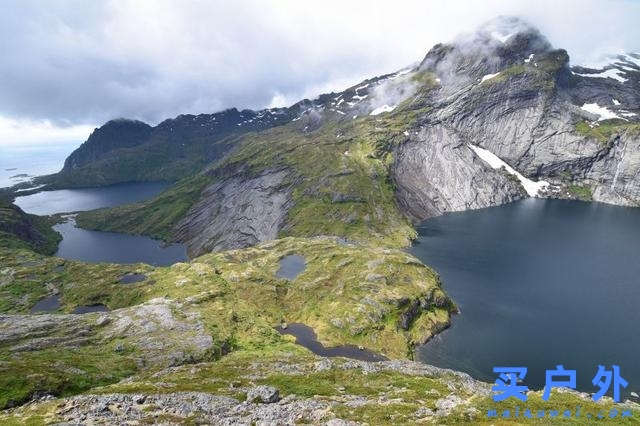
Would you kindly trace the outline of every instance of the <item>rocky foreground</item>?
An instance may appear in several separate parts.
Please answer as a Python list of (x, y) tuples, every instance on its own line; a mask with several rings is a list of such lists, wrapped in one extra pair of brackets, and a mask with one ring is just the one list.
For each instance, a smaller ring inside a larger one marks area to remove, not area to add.
[[(555, 392), (548, 403), (541, 401), (539, 392), (529, 392), (527, 404), (504, 403), (495, 405), (490, 398), (490, 385), (475, 380), (465, 374), (408, 361), (390, 361), (374, 363), (336, 358), (315, 357), (292, 345), (283, 345), (277, 349), (262, 353), (235, 353), (218, 362), (187, 365), (169, 368), (132, 377), (113, 385), (95, 389), (86, 394), (60, 399), (45, 395), (21, 407), (0, 413), (2, 423), (123, 424), (165, 424), (268, 425), (303, 424), (343, 425), (484, 423), (495, 424), (496, 420), (487, 416), (487, 410), (498, 407), (502, 410), (525, 406), (532, 410), (574, 410), (577, 405), (581, 406), (584, 418), (577, 423), (587, 423), (586, 413), (608, 413), (611, 408), (632, 413), (625, 421), (639, 423), (640, 405), (630, 402), (614, 406), (609, 399), (594, 404), (587, 395), (574, 392)], [(606, 419), (597, 424), (608, 424)]]
[[(459, 419), (475, 417), (480, 411), (471, 404), (473, 399), (479, 399), (489, 394), (489, 385), (475, 381), (466, 375), (407, 361), (392, 361), (376, 363), (304, 356), (295, 351), (270, 356), (275, 362), (236, 356), (219, 364), (199, 364), (162, 370), (144, 378), (132, 378), (92, 394), (57, 400), (46, 396), (19, 409), (7, 412), (3, 418), (26, 416), (46, 421), (95, 423), (100, 424), (198, 422), (217, 424), (287, 424), (307, 423), (337, 425), (361, 424), (350, 419), (391, 422), (396, 421), (441, 419), (455, 415)], [(408, 399), (417, 396), (425, 399), (418, 401)], [(349, 379), (343, 382), (331, 381), (338, 378)], [(217, 392), (205, 391), (217, 387)]]

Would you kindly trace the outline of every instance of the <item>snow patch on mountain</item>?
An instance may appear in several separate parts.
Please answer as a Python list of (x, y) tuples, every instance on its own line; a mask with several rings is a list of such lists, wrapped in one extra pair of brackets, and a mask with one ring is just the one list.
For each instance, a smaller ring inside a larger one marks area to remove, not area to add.
[(386, 104), (376, 108), (372, 111), (371, 111), (370, 115), (377, 115), (382, 113), (389, 112), (393, 111), (396, 107), (398, 105), (390, 106)]
[(599, 116), (598, 121), (607, 120), (605, 119), (622, 118), (619, 116), (605, 107), (600, 106), (596, 103), (588, 103), (590, 104), (585, 103), (581, 108), (583, 110), (588, 112)]
[(495, 77), (500, 74), (499, 72), (497, 73), (484, 75), (481, 79), (480, 81), (481, 83), (485, 81)]
[(640, 54), (635, 53), (632, 53), (628, 54), (624, 54), (622, 55), (625, 61), (628, 62), (635, 64), (636, 66), (640, 68)]
[(499, 31), (492, 31), (490, 34), (493, 38), (501, 42), (501, 43), (505, 43), (508, 39), (514, 35), (513, 33), (506, 34), (498, 32)]
[(494, 169), (504, 168), (510, 174), (518, 178), (528, 195), (532, 197), (536, 197), (539, 195), (539, 191), (547, 188), (550, 184), (546, 181), (540, 181), (536, 182), (525, 177), (497, 156), (488, 150), (479, 147), (471, 144), (467, 144), (476, 154), (479, 157)]
[(598, 73), (589, 74), (581, 73), (573, 73), (576, 75), (584, 77), (595, 78), (611, 78), (616, 80), (622, 83), (626, 82), (628, 79), (623, 77), (622, 71), (615, 69), (609, 69)]

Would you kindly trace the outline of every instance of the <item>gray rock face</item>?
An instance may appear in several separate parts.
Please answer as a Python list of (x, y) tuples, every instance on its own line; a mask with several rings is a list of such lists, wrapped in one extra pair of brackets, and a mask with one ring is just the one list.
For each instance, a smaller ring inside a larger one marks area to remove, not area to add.
[(32, 351), (52, 347), (68, 347), (81, 346), (89, 343), (92, 332), (92, 325), (84, 320), (80, 320), (74, 315), (64, 315), (45, 314), (41, 315), (0, 315), (0, 346), (8, 345), (8, 352)]
[[(488, 165), (466, 146), (472, 144), (490, 151), (526, 177), (534, 181), (545, 180), (554, 185), (554, 189), (541, 196), (571, 197), (565, 189), (572, 185), (584, 186), (592, 192), (592, 200), (628, 206), (640, 205), (640, 99), (640, 55), (619, 55), (605, 70), (619, 72), (618, 78), (593, 77), (603, 71), (580, 67), (570, 68), (568, 54), (562, 50), (553, 50), (548, 41), (535, 30), (525, 26), (505, 41), (493, 40), (490, 32), (484, 30), (448, 45), (436, 45), (420, 65), (420, 69), (435, 73), (441, 81), (441, 87), (434, 91), (426, 102), (431, 111), (419, 120), (407, 141), (396, 148), (393, 175), (400, 207), (413, 219), (419, 220), (446, 212), (493, 206), (523, 198), (516, 181)], [(616, 131), (598, 136), (577, 129), (578, 124), (597, 130), (612, 123), (602, 121), (604, 117), (587, 111), (581, 107), (592, 102), (618, 116)], [(506, 21), (507, 28), (520, 26)]]
[[(291, 425), (301, 423), (322, 424), (322, 420), (327, 414), (330, 404), (326, 402), (313, 399), (290, 399), (279, 404), (257, 404), (239, 401), (233, 398), (198, 392), (182, 392), (176, 393), (143, 395), (121, 394), (93, 395), (81, 395), (65, 400), (61, 407), (59, 417), (63, 421), (75, 424), (93, 424), (106, 425), (150, 422), (157, 425), (159, 420), (164, 424), (182, 423), (188, 419), (197, 423), (221, 425), (249, 425), (253, 424), (268, 425)], [(159, 419), (168, 418), (173, 419), (166, 423)]]
[(450, 211), (459, 211), (479, 208), (506, 203), (519, 199), (526, 195), (519, 184), (502, 172), (492, 169), (476, 156), (470, 148), (452, 131), (443, 126), (423, 127), (408, 143), (399, 147), (395, 155), (395, 161), (392, 171), (397, 190), (397, 198), (401, 207), (413, 220), (421, 220)]
[(213, 345), (213, 339), (205, 330), (196, 313), (185, 311), (184, 318), (178, 319), (173, 313), (174, 303), (165, 299), (153, 299), (143, 304), (106, 313), (78, 315), (56, 315), (52, 314), (34, 315), (0, 315), (0, 347), (14, 353), (42, 350), (49, 348), (74, 348), (86, 346), (99, 348), (115, 341), (120, 341), (115, 347), (116, 352), (122, 352), (126, 349), (135, 349), (148, 365), (173, 365), (202, 358)]
[[(559, 85), (555, 92), (533, 91), (527, 88), (536, 87), (533, 78), (527, 75), (487, 87), (478, 86), (460, 96), (456, 100), (439, 111), (438, 117), (457, 130), (464, 140), (489, 150), (524, 175), (534, 180), (546, 180), (559, 184), (573, 183), (592, 187), (594, 200), (623, 205), (637, 205), (640, 201), (640, 180), (636, 178), (640, 172), (640, 134), (627, 129), (605, 142), (582, 135), (575, 130), (577, 122), (595, 118), (571, 102), (575, 95), (586, 96), (572, 86), (566, 87)], [(599, 126), (592, 122), (593, 127)]]
[(445, 417), (449, 415), (456, 407), (460, 405), (464, 402), (461, 398), (456, 395), (451, 394), (445, 398), (440, 399), (436, 401), (436, 415), (440, 417)]
[(243, 248), (276, 238), (279, 230), (282, 226), (291, 200), (290, 190), (284, 183), (288, 173), (285, 169), (275, 171), (266, 171), (255, 177), (237, 175), (213, 184), (204, 190), (201, 198), (190, 210), (184, 219), (179, 222), (176, 228), (176, 238), (187, 245), (189, 256), (195, 256), (212, 251)]

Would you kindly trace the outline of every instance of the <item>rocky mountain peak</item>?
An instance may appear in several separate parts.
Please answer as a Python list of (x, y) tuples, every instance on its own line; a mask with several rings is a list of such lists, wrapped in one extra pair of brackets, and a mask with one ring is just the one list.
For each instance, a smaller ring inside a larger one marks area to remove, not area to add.
[(144, 142), (151, 132), (152, 127), (141, 121), (121, 118), (108, 121), (102, 126), (94, 130), (86, 141), (66, 159), (63, 170), (66, 171), (86, 165), (94, 161), (109, 152), (117, 149), (134, 147)]
[(497, 54), (529, 54), (534, 53), (534, 54), (546, 52), (552, 49), (550, 42), (537, 28), (520, 18), (507, 16), (500, 16), (489, 21), (480, 26), (473, 34), (461, 37), (456, 43), (460, 45), (465, 43), (482, 41), (486, 44), (493, 46)]
[(462, 34), (449, 43), (435, 45), (427, 54), (420, 65), (420, 69), (434, 72), (445, 82), (454, 83), (454, 86), (463, 85), (489, 74), (495, 73), (515, 64), (528, 62), (536, 55), (546, 54), (553, 51), (553, 47), (544, 35), (536, 28), (520, 18), (514, 17), (502, 16), (491, 20), (483, 24), (473, 32)]

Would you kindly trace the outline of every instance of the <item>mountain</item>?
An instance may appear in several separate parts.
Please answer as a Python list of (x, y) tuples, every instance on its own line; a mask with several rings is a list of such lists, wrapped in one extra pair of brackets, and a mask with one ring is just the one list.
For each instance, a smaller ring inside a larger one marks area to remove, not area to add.
[[(640, 182), (636, 177), (640, 170), (640, 54), (617, 55), (612, 64), (598, 70), (571, 65), (567, 51), (554, 48), (538, 30), (517, 18), (499, 18), (449, 43), (434, 45), (418, 66), (367, 80), (340, 93), (327, 94), (284, 110), (288, 118), (277, 126), (238, 136), (226, 154), (156, 199), (141, 204), (81, 214), (78, 223), (89, 228), (145, 234), (186, 243), (192, 256), (215, 250), (245, 247), (280, 236), (336, 235), (360, 241), (372, 239), (396, 246), (407, 245), (414, 232), (411, 223), (447, 212), (494, 206), (530, 196), (591, 200), (627, 206), (640, 205)], [(172, 206), (175, 199), (181, 199), (179, 214)]]
[[(37, 178), (34, 182), (39, 185), (48, 185), (48, 189), (86, 186), (99, 186), (125, 182), (162, 180), (173, 181), (192, 175), (236, 147), (241, 138), (248, 133), (258, 132), (289, 123), (306, 111), (320, 107), (330, 108), (332, 94), (321, 96), (313, 102), (305, 99), (288, 108), (271, 108), (258, 111), (230, 109), (213, 114), (181, 115), (173, 119), (168, 119), (153, 127), (138, 120), (118, 119), (109, 121), (93, 132), (87, 140), (66, 159), (63, 169), (57, 174)], [(356, 97), (357, 102), (357, 93), (352, 88), (351, 95)]]
[(68, 157), (62, 170), (56, 174), (39, 178), (35, 183), (58, 187), (99, 186), (131, 181), (176, 180), (192, 174), (225, 153), (231, 148), (238, 137), (248, 132), (266, 129), (289, 121), (288, 112), (282, 109), (273, 109), (257, 112), (232, 108), (215, 114), (185, 115), (166, 120), (154, 127), (135, 120), (119, 119), (110, 121), (94, 131), (86, 141)]

